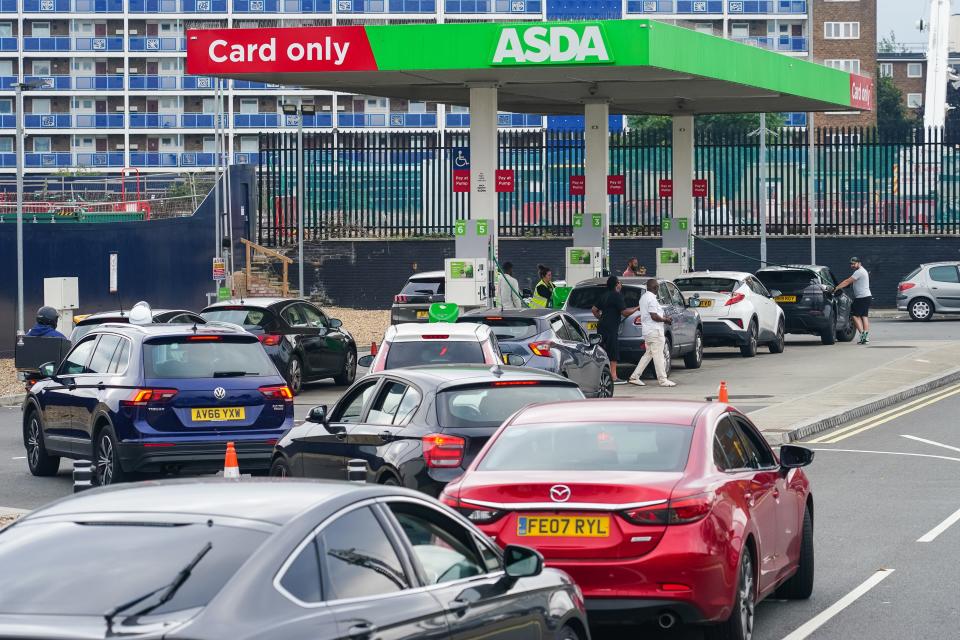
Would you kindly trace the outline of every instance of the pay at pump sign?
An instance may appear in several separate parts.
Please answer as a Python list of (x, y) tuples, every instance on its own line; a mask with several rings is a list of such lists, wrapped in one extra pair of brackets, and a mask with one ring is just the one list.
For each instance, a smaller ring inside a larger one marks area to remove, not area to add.
[(212, 267), (212, 279), (215, 281), (220, 281), (225, 280), (226, 270), (225, 260), (222, 258), (213, 258)]

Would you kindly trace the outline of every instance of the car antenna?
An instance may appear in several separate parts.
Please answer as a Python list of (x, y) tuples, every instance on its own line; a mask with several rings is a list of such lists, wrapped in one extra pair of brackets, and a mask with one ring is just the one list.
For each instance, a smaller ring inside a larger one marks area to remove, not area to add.
[(504, 372), (499, 363), (495, 363), (491, 367), (489, 371), (493, 375), (499, 378), (504, 374)]
[(193, 333), (195, 334), (198, 332), (198, 328), (196, 322), (194, 321), (192, 328)]

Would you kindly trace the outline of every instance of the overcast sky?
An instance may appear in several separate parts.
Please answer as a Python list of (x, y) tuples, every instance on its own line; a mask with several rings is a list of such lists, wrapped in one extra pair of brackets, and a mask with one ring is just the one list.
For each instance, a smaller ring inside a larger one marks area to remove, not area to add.
[[(910, 43), (926, 42), (926, 35), (916, 31), (915, 23), (920, 19), (928, 19), (929, 0), (878, 0), (878, 37), (882, 38), (894, 30), (899, 42)], [(953, 0), (953, 13), (960, 13), (960, 1)]]

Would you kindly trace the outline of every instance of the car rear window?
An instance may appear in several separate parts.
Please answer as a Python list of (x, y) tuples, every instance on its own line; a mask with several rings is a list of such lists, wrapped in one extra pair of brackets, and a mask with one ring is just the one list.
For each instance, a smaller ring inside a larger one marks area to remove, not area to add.
[(788, 271), (760, 271), (755, 276), (769, 289), (776, 289), (782, 291), (796, 291), (804, 289), (812, 284), (817, 284), (819, 281), (815, 273), (811, 271), (797, 270), (792, 270)]
[(408, 281), (400, 293), (403, 295), (434, 295), (443, 292), (443, 286), (444, 282), (443, 278), (438, 278), (434, 279), (420, 279)]
[(390, 343), (385, 365), (387, 369), (435, 364), (456, 364), (485, 363), (482, 347), (478, 341), (419, 340), (411, 342), (396, 342)]
[(478, 469), (490, 471), (606, 471), (681, 472), (686, 465), (693, 431), (691, 427), (656, 423), (576, 423), (561, 424), (512, 425), (500, 434), (480, 462)]
[(259, 342), (251, 337), (239, 336), (219, 337), (211, 341), (207, 335), (196, 335), (152, 340), (143, 344), (143, 358), (144, 376), (148, 379), (181, 378), (204, 378), (278, 375), (277, 370)]
[(263, 328), (269, 320), (269, 316), (268, 312), (259, 308), (243, 307), (224, 307), (207, 310), (202, 312), (201, 316), (209, 322), (225, 322), (247, 327), (259, 327)]
[(531, 404), (580, 399), (584, 397), (578, 387), (534, 382), (507, 382), (493, 384), (503, 386), (485, 386), (453, 389), (439, 393), (437, 397), (438, 416), (440, 424), (446, 428), (469, 428), (496, 427), (503, 423), (508, 417), (520, 409)]
[[(569, 307), (581, 309), (589, 309), (600, 304), (604, 295), (607, 290), (605, 286), (597, 285), (598, 286), (578, 287), (572, 291), (568, 300)], [(621, 292), (624, 296), (626, 307), (631, 307), (638, 306), (640, 298), (646, 289), (641, 287), (623, 286)]]
[(522, 340), (534, 337), (538, 334), (536, 319), (528, 318), (512, 318), (490, 317), (484, 318), (468, 317), (461, 320), (464, 322), (474, 322), (484, 324), (492, 328), (498, 340), (503, 341)]
[(735, 290), (740, 281), (728, 278), (702, 277), (691, 277), (689, 278), (681, 278), (674, 280), (674, 284), (683, 292), (694, 292), (698, 291), (720, 293), (729, 293)]
[[(209, 523), (195, 524), (171, 524), (159, 522), (128, 523), (124, 522), (90, 523), (79, 521), (15, 525), (0, 534), (0, 576), (21, 576), (8, 588), (0, 589), (0, 614), (61, 615), (85, 615), (102, 616), (115, 607), (170, 583), (179, 571), (194, 559), (208, 542), (213, 545), (171, 600), (152, 612), (158, 614), (205, 606), (267, 538), (268, 534), (255, 530)], [(156, 598), (151, 598), (127, 611), (128, 615), (157, 602)], [(97, 580), (96, 588), (91, 588), (91, 579), (97, 576), (110, 578)]]
[(907, 275), (902, 278), (901, 281), (908, 281), (912, 279), (920, 273), (922, 267), (918, 267), (912, 271)]

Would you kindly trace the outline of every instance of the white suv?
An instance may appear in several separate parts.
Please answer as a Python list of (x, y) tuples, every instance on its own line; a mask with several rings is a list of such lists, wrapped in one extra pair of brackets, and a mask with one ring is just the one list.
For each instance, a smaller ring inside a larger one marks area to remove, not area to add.
[(775, 301), (778, 291), (771, 292), (753, 275), (745, 272), (705, 271), (685, 274), (673, 281), (693, 306), (697, 308), (702, 319), (704, 343), (708, 346), (738, 346), (744, 358), (756, 356), (758, 344), (767, 344), (771, 353), (782, 353), (785, 345), (785, 327), (784, 312)]
[(489, 325), (474, 323), (402, 323), (388, 328), (377, 354), (365, 356), (358, 361), (359, 366), (370, 366), (370, 374), (390, 369), (437, 364), (503, 364), (503, 356), (496, 337)]

